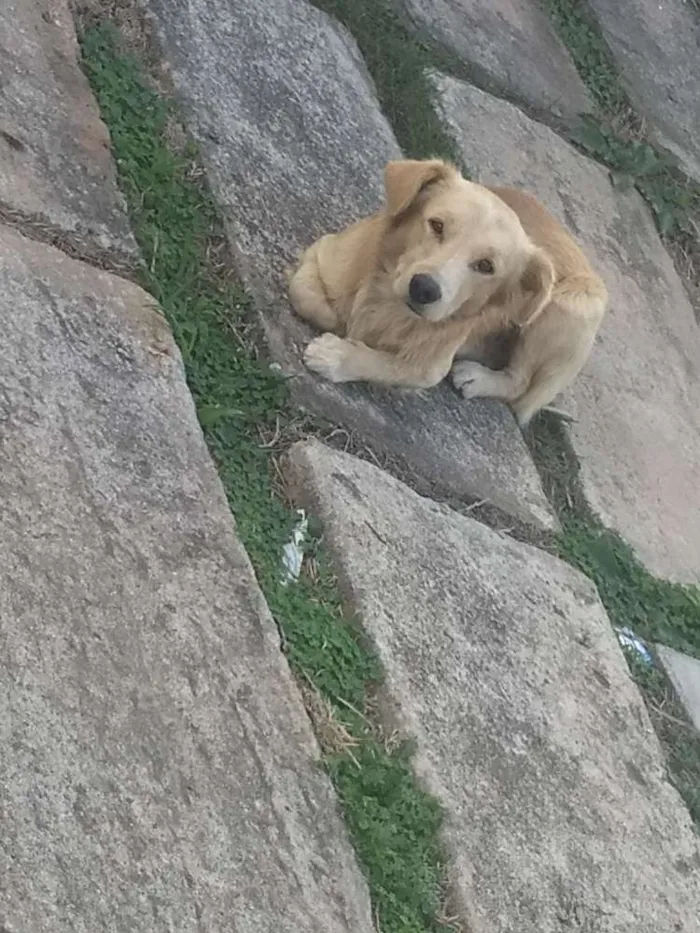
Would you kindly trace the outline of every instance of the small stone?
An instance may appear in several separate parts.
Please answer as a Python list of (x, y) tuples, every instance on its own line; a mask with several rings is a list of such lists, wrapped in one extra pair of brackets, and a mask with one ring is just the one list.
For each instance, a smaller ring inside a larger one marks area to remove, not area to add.
[(692, 657), (662, 645), (656, 645), (656, 652), (690, 720), (700, 732), (700, 659)]

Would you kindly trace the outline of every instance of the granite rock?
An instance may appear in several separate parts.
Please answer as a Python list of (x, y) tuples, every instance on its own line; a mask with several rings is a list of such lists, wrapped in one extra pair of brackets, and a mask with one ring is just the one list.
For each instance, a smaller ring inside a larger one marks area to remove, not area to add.
[(142, 289), (0, 227), (0, 314), (4, 365), (0, 369), (0, 781), (0, 928), (13, 933), (162, 933), (197, 929), (220, 933), (372, 933), (369, 901), (300, 698), (280, 648), (278, 633), (235, 529), (226, 499), (202, 436), (177, 349), (163, 317)]
[(129, 263), (135, 261), (136, 251), (111, 159), (109, 135), (100, 118), (99, 110), (79, 63), (79, 48), (67, 0), (5, 0), (0, 7), (0, 215), (19, 223), (39, 225), (43, 237), (68, 238), (71, 245), (88, 253), (109, 251), (114, 259)]
[(285, 470), (296, 500), (321, 521), (348, 609), (377, 650), (385, 675), (378, 701), (388, 728), (415, 741), (414, 767), (424, 786), (438, 798), (445, 810), (444, 834), (454, 906), (467, 928), (475, 933), (558, 933), (566, 929), (607, 933), (699, 933), (700, 852), (689, 814), (667, 778), (664, 757), (613, 630), (591, 582), (554, 556), (499, 534), (476, 521), (421, 497), (371, 464), (313, 442), (293, 447)]

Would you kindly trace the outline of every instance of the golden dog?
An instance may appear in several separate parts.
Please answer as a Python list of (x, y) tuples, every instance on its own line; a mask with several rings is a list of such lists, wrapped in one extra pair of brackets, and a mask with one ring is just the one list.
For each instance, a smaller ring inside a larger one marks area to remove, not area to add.
[(334, 382), (361, 380), (414, 388), (432, 387), (446, 376), (455, 361), (452, 380), (467, 398), (488, 395), (508, 401), (523, 425), (573, 378), (586, 360), (606, 305), (606, 290), (570, 236), (532, 197), (510, 189), (489, 189), (465, 180), (455, 167), (438, 160), (412, 161), (389, 162), (385, 170), (385, 208), (339, 233), (324, 236), (307, 250), (289, 281), (290, 300), (298, 314), (326, 333), (309, 344), (304, 355), (306, 366)]

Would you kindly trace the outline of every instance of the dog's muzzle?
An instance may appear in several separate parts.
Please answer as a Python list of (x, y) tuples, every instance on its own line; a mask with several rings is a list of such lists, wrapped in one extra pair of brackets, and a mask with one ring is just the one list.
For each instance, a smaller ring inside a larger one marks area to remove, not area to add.
[(441, 299), (442, 295), (441, 289), (438, 283), (432, 276), (425, 274), (416, 274), (411, 279), (409, 285), (409, 303), (419, 314), (421, 307), (433, 304)]

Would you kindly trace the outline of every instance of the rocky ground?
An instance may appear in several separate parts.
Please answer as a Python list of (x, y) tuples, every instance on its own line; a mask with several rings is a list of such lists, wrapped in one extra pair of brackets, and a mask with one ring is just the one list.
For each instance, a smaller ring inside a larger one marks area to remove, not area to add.
[[(0, 377), (0, 610), (2, 699), (0, 929), (9, 933), (117, 930), (432, 932), (700, 932), (700, 738), (697, 733), (700, 673), (700, 336), (697, 311), (700, 204), (700, 11), (694, 0), (450, 2), (342, 0), (160, 0), (97, 2), (10, 0), (0, 11), (0, 303), (3, 325)], [(543, 416), (526, 438), (498, 403), (463, 402), (448, 388), (414, 394), (323, 383), (304, 370), (300, 354), (311, 332), (290, 313), (283, 271), (304, 245), (378, 206), (383, 163), (402, 154), (454, 157), (474, 179), (525, 186), (573, 231), (609, 285), (612, 304), (587, 368), (560, 404), (575, 418), (569, 427)], [(285, 569), (284, 552), (300, 516), (306, 514), (301, 571)], [(618, 630), (625, 626), (646, 641), (623, 651)]]

